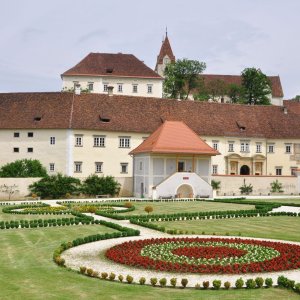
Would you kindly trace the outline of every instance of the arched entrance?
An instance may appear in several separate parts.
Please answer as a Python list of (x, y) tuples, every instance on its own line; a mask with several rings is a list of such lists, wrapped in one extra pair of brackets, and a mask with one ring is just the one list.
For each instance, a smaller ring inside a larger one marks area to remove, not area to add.
[(177, 190), (176, 195), (180, 198), (193, 198), (194, 194), (193, 196), (193, 190), (191, 186), (187, 184), (182, 184), (184, 185), (179, 186)]
[(240, 169), (240, 175), (250, 175), (250, 170), (249, 166), (245, 165), (243, 165)]

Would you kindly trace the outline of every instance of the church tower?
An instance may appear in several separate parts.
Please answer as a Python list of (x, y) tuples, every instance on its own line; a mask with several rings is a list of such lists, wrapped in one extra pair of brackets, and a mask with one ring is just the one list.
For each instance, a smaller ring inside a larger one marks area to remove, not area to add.
[(159, 55), (158, 54), (155, 70), (160, 76), (164, 77), (164, 72), (165, 68), (168, 63), (175, 62), (175, 57), (172, 50), (168, 37), (167, 32), (166, 30), (166, 35), (162, 43), (162, 44)]

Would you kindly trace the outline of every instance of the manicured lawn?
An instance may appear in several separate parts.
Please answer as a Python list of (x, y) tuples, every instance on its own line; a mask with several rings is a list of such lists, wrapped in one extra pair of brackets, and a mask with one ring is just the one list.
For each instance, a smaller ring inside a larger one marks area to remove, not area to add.
[(251, 200), (256, 201), (272, 202), (281, 203), (292, 203), (300, 205), (300, 198), (291, 198), (275, 199), (262, 199), (256, 198), (258, 199), (247, 199), (246, 201), (250, 200), (251, 202)]
[(227, 232), (230, 235), (239, 235), (240, 232), (242, 236), (249, 237), (266, 238), (287, 240), (300, 242), (300, 217), (273, 216), (275, 217), (262, 217), (234, 219), (221, 219), (199, 220), (164, 222), (156, 222), (157, 225), (163, 226), (167, 229), (165, 230), (172, 229), (187, 231), (191, 234), (192, 230), (196, 234), (202, 234), (203, 231), (206, 234), (226, 235)]
[(163, 289), (144, 286), (121, 284), (114, 282), (103, 281), (98, 279), (89, 278), (63, 268), (57, 267), (52, 261), (52, 255), (53, 251), (61, 242), (70, 240), (77, 237), (83, 237), (90, 234), (108, 232), (112, 232), (112, 230), (102, 226), (96, 225), (91, 226), (79, 226), (73, 227), (13, 230), (1, 231), (0, 266), (1, 264), (0, 283), (0, 299), (7, 299), (124, 299), (229, 299), (299, 299), (296, 294), (288, 291), (274, 288), (270, 289), (253, 290), (209, 291), (200, 291), (192, 289), (171, 289), (167, 288)]
[(144, 210), (145, 207), (149, 205), (153, 207), (153, 214), (167, 214), (187, 212), (212, 211), (237, 210), (242, 210), (255, 209), (255, 205), (236, 204), (226, 203), (222, 203), (205, 201), (175, 202), (148, 202), (132, 202), (136, 209), (133, 211), (123, 214), (130, 215), (145, 215), (147, 214)]

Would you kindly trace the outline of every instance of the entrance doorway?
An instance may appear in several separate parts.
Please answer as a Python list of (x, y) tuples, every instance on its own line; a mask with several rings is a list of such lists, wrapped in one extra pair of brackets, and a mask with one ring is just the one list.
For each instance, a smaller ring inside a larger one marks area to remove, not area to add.
[(250, 175), (250, 170), (249, 166), (245, 165), (243, 165), (240, 169), (240, 175)]
[(179, 198), (193, 198), (194, 194), (193, 196), (193, 190), (191, 186), (187, 184), (182, 184), (184, 185), (179, 186), (177, 190), (176, 194), (178, 197)]
[(177, 168), (177, 172), (184, 172), (185, 170), (185, 162), (183, 161), (179, 161), (178, 164)]

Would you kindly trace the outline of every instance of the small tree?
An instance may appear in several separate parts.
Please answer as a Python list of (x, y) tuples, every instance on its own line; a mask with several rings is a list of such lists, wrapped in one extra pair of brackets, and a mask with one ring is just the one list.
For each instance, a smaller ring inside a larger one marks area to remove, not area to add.
[(148, 214), (152, 212), (153, 212), (153, 207), (151, 206), (146, 206), (144, 210), (146, 210), (144, 211), (148, 213)]
[(213, 180), (211, 181), (211, 185), (213, 189), (214, 190), (219, 190), (221, 185), (221, 182), (219, 181)]
[(11, 197), (16, 193), (20, 191), (17, 189), (17, 185), (13, 184), (14, 185), (7, 185), (5, 184), (0, 186), (0, 191), (3, 193), (8, 194), (8, 199), (11, 200)]
[(282, 183), (280, 183), (276, 178), (276, 180), (270, 183), (271, 187), (271, 192), (274, 193), (282, 193), (283, 191), (282, 187)]
[(245, 180), (244, 178), (244, 182), (243, 185), (239, 188), (242, 195), (243, 194), (250, 195), (248, 194), (252, 193), (253, 189), (253, 186), (251, 184), (247, 185)]

